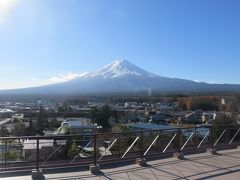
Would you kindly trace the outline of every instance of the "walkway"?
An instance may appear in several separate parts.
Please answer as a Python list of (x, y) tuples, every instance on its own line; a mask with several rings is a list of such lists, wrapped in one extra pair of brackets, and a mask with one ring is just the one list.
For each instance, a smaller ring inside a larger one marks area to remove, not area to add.
[[(45, 174), (45, 178), (48, 180), (70, 180), (68, 179), (77, 180), (112, 180), (157, 180), (172, 179), (176, 180), (185, 179), (217, 179), (215, 180), (223, 179), (240, 180), (240, 149), (235, 149), (233, 150), (227, 150), (219, 152), (222, 155), (211, 155), (207, 153), (202, 154), (192, 155), (186, 156), (186, 160), (178, 160), (175, 158), (171, 158), (152, 161), (148, 162), (148, 167), (141, 167), (135, 164), (127, 166), (109, 169), (102, 169), (102, 173), (98, 176), (89, 174), (89, 171), (83, 171), (70, 173), (50, 174)], [(12, 177), (8, 179), (15, 180), (31, 180), (30, 176), (25, 176), (23, 177)], [(0, 180), (5, 180), (9, 178), (3, 178)]]

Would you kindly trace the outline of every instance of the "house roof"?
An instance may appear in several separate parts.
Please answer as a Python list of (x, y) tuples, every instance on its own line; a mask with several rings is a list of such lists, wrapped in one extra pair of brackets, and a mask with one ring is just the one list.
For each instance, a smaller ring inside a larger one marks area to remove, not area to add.
[(167, 125), (149, 124), (151, 123), (142, 123), (140, 124), (129, 125), (129, 127), (132, 127), (138, 129), (155, 130), (170, 129), (171, 129), (175, 127), (168, 125)]
[(13, 113), (15, 112), (10, 109), (2, 108), (1, 110), (0, 108), (0, 113)]
[(93, 129), (98, 127), (98, 125), (96, 124), (92, 125), (94, 124), (91, 124), (91, 120), (88, 118), (71, 118), (67, 119), (62, 123), (68, 126), (70, 128), (76, 128), (89, 129)]
[[(32, 140), (26, 139), (28, 140), (24, 141), (23, 145), (23, 149), (26, 150), (33, 150), (37, 149), (37, 140)], [(39, 142), (39, 149), (42, 149), (44, 147), (53, 147), (54, 140), (50, 139), (51, 140), (47, 139), (40, 139)]]

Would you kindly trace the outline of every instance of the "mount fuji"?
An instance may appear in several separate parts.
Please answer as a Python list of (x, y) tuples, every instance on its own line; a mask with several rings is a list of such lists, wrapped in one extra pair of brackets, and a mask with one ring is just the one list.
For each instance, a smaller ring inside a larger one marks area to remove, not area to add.
[(240, 91), (240, 85), (224, 84), (216, 84), (200, 83), (189, 80), (174, 78), (170, 78), (157, 75), (149, 72), (137, 66), (126, 60), (117, 60), (112, 63), (97, 71), (92, 73), (87, 73), (75, 79), (61, 83), (48, 85), (37, 87), (19, 89), (11, 90), (6, 90), (0, 91), (0, 94), (23, 95), (29, 94), (34, 95), (72, 95), (85, 94), (108, 93), (146, 93), (151, 94), (151, 92), (213, 92)]

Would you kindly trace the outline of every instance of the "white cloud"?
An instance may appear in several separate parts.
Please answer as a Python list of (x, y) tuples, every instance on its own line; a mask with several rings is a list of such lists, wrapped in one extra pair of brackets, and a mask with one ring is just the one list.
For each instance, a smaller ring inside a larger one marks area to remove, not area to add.
[(17, 4), (18, 4), (19, 0), (0, 0), (0, 23), (4, 23), (6, 19)]
[(212, 84), (223, 84), (225, 83), (220, 81), (214, 80), (211, 80), (207, 81), (207, 83)]
[(82, 77), (88, 73), (84, 72), (86, 73), (76, 73), (70, 72), (66, 74), (60, 74), (56, 76), (52, 77), (47, 80), (47, 84), (52, 84), (59, 83), (75, 79), (79, 77)]
[(198, 80), (193, 80), (193, 81), (198, 83), (203, 82)]
[(205, 82), (203, 83), (216, 84), (224, 84), (224, 82), (222, 82), (214, 80), (204, 80), (206, 81), (202, 80), (203, 81), (197, 80), (193, 80), (193, 81), (199, 83), (201, 83)]
[(38, 81), (38, 78), (33, 78), (32, 80), (34, 81)]
[(71, 72), (64, 74), (60, 74), (55, 76), (48, 79), (43, 79), (38, 77), (34, 77), (30, 79), (26, 79), (17, 81), (1, 80), (0, 86), (0, 90), (9, 89), (15, 89), (24, 88), (41, 86), (53, 84), (64, 82), (75, 79), (79, 77), (82, 77), (89, 73), (76, 73)]

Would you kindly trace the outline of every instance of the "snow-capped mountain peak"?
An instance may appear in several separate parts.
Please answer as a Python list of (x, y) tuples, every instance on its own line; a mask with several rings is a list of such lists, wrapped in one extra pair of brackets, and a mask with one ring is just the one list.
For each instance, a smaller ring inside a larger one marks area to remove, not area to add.
[[(115, 93), (119, 95), (119, 93), (139, 93), (141, 94), (146, 93), (150, 96), (152, 92), (160, 93), (161, 92), (165, 93), (192, 92), (240, 92), (240, 85), (224, 84), (215, 84), (199, 83), (192, 81), (183, 79), (173, 78), (169, 78), (153, 74), (138, 67), (130, 62), (126, 60), (116, 60), (116, 61), (95, 72), (81, 75), (75, 73), (73, 76), (78, 78), (55, 84), (48, 85), (37, 87), (20, 89), (0, 91), (0, 95), (56, 95), (68, 95), (75, 94), (73, 95), (86, 94), (100, 94)], [(72, 75), (70, 76), (72, 79)]]
[(151, 73), (144, 70), (140, 68), (128, 61), (124, 59), (120, 59), (122, 60), (117, 60), (108, 65), (94, 73), (91, 74), (91, 76), (101, 76), (105, 79), (110, 78), (115, 78), (124, 76), (128, 75), (141, 76), (152, 77), (156, 77), (157, 75)]

